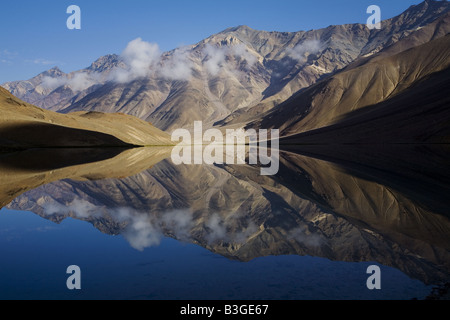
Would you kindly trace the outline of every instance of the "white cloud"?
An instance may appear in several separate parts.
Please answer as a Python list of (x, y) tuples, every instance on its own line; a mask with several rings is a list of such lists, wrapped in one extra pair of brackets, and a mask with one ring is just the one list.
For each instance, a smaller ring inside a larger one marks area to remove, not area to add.
[(0, 62), (4, 64), (8, 64), (9, 65), (13, 63), (12, 59), (13, 60), (17, 55), (16, 51), (15, 53), (7, 49), (2, 49), (4, 50), (0, 50)]
[(190, 53), (188, 49), (184, 48), (179, 48), (163, 58), (160, 50), (158, 44), (144, 41), (140, 38), (130, 42), (121, 55), (121, 57), (127, 68), (116, 68), (111, 74), (109, 80), (115, 81), (121, 83), (126, 83), (140, 78), (144, 78), (153, 75), (157, 75), (169, 80), (189, 80), (192, 75), (193, 62), (190, 58)]
[(242, 228), (240, 231), (240, 232), (235, 233), (233, 237), (233, 242), (237, 243), (242, 244), (246, 242), (250, 236), (254, 235), (259, 229), (257, 225), (252, 221), (249, 221), (248, 225), (246, 228)]
[(232, 47), (232, 49), (233, 55), (237, 58), (241, 58), (241, 59), (246, 61), (248, 66), (246, 67), (250, 68), (254, 66), (254, 65), (257, 61), (257, 57), (249, 52), (248, 48), (243, 44), (239, 44), (237, 45)]
[(165, 78), (171, 80), (189, 80), (192, 75), (193, 63), (190, 59), (190, 53), (188, 49), (180, 48), (174, 51), (172, 55), (167, 58), (166, 61), (162, 61), (162, 64), (159, 69), (159, 73)]
[(50, 216), (59, 214), (60, 215), (66, 215), (73, 214), (75, 217), (83, 219), (86, 218), (100, 216), (102, 208), (95, 205), (85, 200), (79, 199), (75, 199), (70, 203), (64, 204), (64, 205), (58, 202), (46, 202), (41, 205), (44, 210), (45, 214)]
[(205, 239), (209, 245), (219, 242), (230, 242), (236, 244), (243, 244), (253, 235), (258, 232), (259, 228), (251, 219), (244, 214), (236, 212), (223, 218), (217, 213), (211, 214), (205, 224), (206, 234)]
[(46, 59), (39, 58), (37, 59), (31, 60), (27, 60), (24, 62), (31, 63), (41, 65), (55, 65), (59, 63), (58, 61), (54, 61)]
[(157, 44), (144, 41), (140, 38), (138, 38), (128, 43), (121, 55), (121, 57), (127, 66), (127, 69), (118, 68), (112, 73), (110, 79), (117, 82), (122, 83), (130, 82), (139, 78), (147, 77), (151, 74), (152, 68), (154, 68), (161, 57), (161, 52)]
[[(193, 234), (198, 234), (198, 231), (203, 230), (203, 238), (210, 246), (222, 242), (241, 244), (247, 242), (250, 237), (258, 233), (260, 229), (250, 217), (245, 214), (238, 212), (224, 216), (214, 213), (208, 214), (201, 218), (195, 217), (192, 211), (188, 209), (149, 213), (140, 211), (130, 208), (117, 208), (111, 209), (104, 206), (99, 206), (82, 199), (77, 198), (69, 203), (63, 204), (53, 201), (43, 201), (39, 204), (47, 216), (62, 215), (68, 215), (89, 221), (104, 218), (118, 224), (125, 225), (120, 233), (132, 248), (141, 251), (150, 247), (159, 245), (164, 237), (168, 234), (181, 241), (193, 242)], [(298, 228), (291, 232), (289, 238), (310, 245), (320, 245), (322, 239), (316, 235), (306, 235), (306, 228)]]
[(170, 211), (162, 215), (160, 223), (164, 228), (168, 228), (176, 235), (179, 240), (187, 241), (190, 237), (190, 231), (193, 226), (193, 217), (190, 211), (186, 210), (173, 210), (175, 211)]
[(205, 68), (210, 74), (214, 76), (218, 74), (223, 66), (224, 66), (229, 49), (226, 47), (218, 47), (208, 44), (204, 47), (203, 53), (206, 57), (206, 61), (204, 63)]
[(110, 209), (109, 211), (112, 217), (118, 222), (123, 222), (127, 223), (126, 227), (121, 233), (123, 237), (127, 240), (132, 247), (140, 251), (146, 248), (159, 245), (164, 235), (164, 230), (169, 230), (178, 240), (188, 241), (190, 238), (190, 231), (193, 226), (193, 218), (191, 213), (187, 210), (175, 210), (166, 212), (156, 216), (140, 212), (128, 208)]
[[(148, 247), (159, 245), (162, 239), (167, 232), (173, 235), (176, 239), (187, 242), (192, 240), (192, 230), (197, 227), (198, 220), (195, 219), (191, 211), (186, 209), (182, 210), (172, 210), (155, 215), (139, 212), (135, 210), (127, 208), (107, 210), (116, 222), (128, 224), (121, 234), (130, 244), (134, 248), (141, 251)], [(209, 214), (204, 224), (205, 230), (205, 234), (204, 238), (209, 245), (220, 242), (245, 243), (249, 237), (256, 233), (259, 229), (255, 223), (242, 215), (236, 214), (223, 218), (217, 213)], [(239, 227), (237, 230), (233, 231), (236, 225), (236, 219), (240, 220), (245, 227)]]
[(288, 239), (292, 239), (299, 243), (303, 244), (310, 247), (319, 247), (326, 242), (325, 241), (319, 234), (313, 234), (309, 232), (308, 231), (306, 226), (301, 226), (299, 227), (294, 229), (289, 232), (289, 234)]
[(72, 78), (68, 80), (68, 84), (72, 89), (74, 91), (82, 91), (94, 85), (99, 82), (95, 79), (95, 76), (89, 75), (86, 73), (76, 73)]
[(115, 68), (110, 74), (108, 80), (120, 83), (125, 83), (129, 82), (133, 80), (128, 71), (128, 70), (120, 68)]
[(44, 77), (43, 77), (41, 85), (45, 88), (50, 89), (55, 89), (67, 83), (67, 79), (65, 78), (55, 78), (47, 76), (46, 76)]
[(43, 77), (41, 85), (47, 89), (53, 90), (61, 86), (69, 86), (73, 91), (77, 92), (85, 90), (94, 85), (100, 82), (101, 75), (96, 73), (91, 73), (79, 72), (71, 75), (55, 78), (48, 76)]
[(204, 66), (209, 74), (215, 77), (220, 71), (224, 69), (234, 74), (239, 77), (243, 75), (242, 70), (238, 70), (238, 66), (234, 66), (230, 63), (228, 63), (227, 57), (232, 57), (237, 60), (245, 61), (246, 65), (245, 69), (249, 70), (256, 64), (258, 60), (256, 56), (252, 54), (244, 44), (240, 44), (232, 46), (224, 46), (220, 47), (212, 45), (208, 43), (204, 48), (202, 52), (205, 57)]
[[(108, 74), (107, 78), (102, 78), (102, 74), (81, 72), (75, 72), (60, 78), (44, 77), (42, 81), (42, 86), (53, 90), (63, 85), (67, 85), (75, 92), (82, 91), (96, 84), (106, 81), (112, 81), (120, 83), (128, 83), (135, 80), (152, 76), (162, 77), (168, 80), (182, 80), (187, 81), (191, 78), (194, 67), (192, 52), (189, 47), (177, 48), (170, 53), (163, 56), (158, 44), (144, 41), (140, 38), (138, 38), (129, 42), (120, 57), (124, 63), (125, 67), (117, 67)], [(249, 69), (257, 62), (256, 56), (252, 54), (244, 44), (240, 44), (229, 47), (228, 46), (220, 47), (207, 44), (202, 51), (204, 58), (204, 66), (209, 74), (215, 76), (225, 67), (229, 72), (240, 75), (240, 71), (227, 62), (227, 57), (233, 57), (237, 60), (242, 61), (246, 61), (246, 68)], [(35, 59), (32, 63), (49, 64), (55, 63), (44, 59)]]
[(206, 236), (206, 241), (210, 244), (217, 241), (224, 241), (228, 240), (226, 227), (223, 220), (222, 220), (218, 214), (213, 214), (206, 223), (205, 225), (207, 228), (208, 232)]
[(143, 41), (141, 38), (137, 38), (129, 43), (121, 55), (126, 64), (129, 66), (131, 75), (134, 77), (144, 77), (148, 75), (150, 71), (150, 67), (160, 59), (161, 53), (157, 44)]
[(306, 61), (308, 55), (313, 54), (315, 54), (321, 51), (322, 47), (321, 42), (318, 40), (307, 40), (297, 45), (293, 48), (291, 48), (287, 49), (287, 53), (288, 55), (289, 56), (295, 60), (302, 62)]
[(158, 227), (154, 225), (147, 215), (143, 214), (133, 214), (130, 210), (126, 209), (120, 209), (116, 211), (119, 217), (128, 223), (124, 230), (121, 233), (124, 238), (128, 241), (131, 246), (137, 250), (142, 251), (146, 248), (159, 245), (163, 236), (162, 232)]
[(14, 52), (7, 49), (2, 49), (4, 50), (0, 50), (0, 55), (5, 56), (16, 56), (17, 54), (17, 52)]

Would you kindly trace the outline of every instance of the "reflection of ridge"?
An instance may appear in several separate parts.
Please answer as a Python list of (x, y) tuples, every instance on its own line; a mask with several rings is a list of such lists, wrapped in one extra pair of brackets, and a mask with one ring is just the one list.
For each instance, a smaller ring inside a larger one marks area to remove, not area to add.
[(171, 149), (166, 147), (151, 147), (147, 148), (122, 149), (118, 148), (91, 149), (48, 149), (30, 150), (9, 154), (5, 154), (0, 157), (0, 208), (24, 192), (52, 182), (65, 179), (86, 180), (99, 180), (109, 178), (120, 178), (135, 175), (149, 168), (170, 155)]
[[(292, 153), (282, 153), (279, 178), (281, 182), (302, 197), (310, 199), (321, 207), (342, 217), (363, 232), (369, 232), (379, 239), (370, 246), (371, 254), (375, 260), (386, 265), (391, 265), (404, 271), (412, 276), (428, 282), (441, 277), (448, 279), (450, 267), (450, 223), (448, 215), (442, 215), (421, 205), (416, 201), (390, 187), (374, 182), (376, 170), (370, 171), (372, 179), (368, 180), (349, 173), (352, 166), (348, 167), (349, 171), (343, 169), (338, 165)], [(322, 147), (305, 146), (306, 150), (313, 148), (319, 150), (326, 149)], [(386, 246), (393, 246), (389, 251), (382, 253)], [(435, 204), (435, 207), (446, 207), (445, 203)], [(328, 150), (328, 155), (332, 154), (332, 150)], [(357, 167), (358, 171), (365, 166)], [(302, 151), (304, 146), (299, 146)], [(428, 182), (433, 181), (430, 177)]]
[[(405, 235), (417, 240), (421, 239), (426, 242), (446, 249), (450, 248), (450, 223), (448, 215), (442, 215), (419, 202), (406, 193), (399, 192), (396, 188), (384, 185), (375, 180), (378, 171), (369, 167), (355, 165), (356, 169), (348, 165), (344, 170), (338, 165), (292, 153), (283, 153), (282, 158), (281, 175), (283, 179), (283, 183), (289, 186), (292, 190), (330, 210), (360, 223), (371, 226), (371, 229), (381, 233), (392, 235), (396, 233)], [(402, 186), (411, 193), (419, 191), (421, 185), (413, 180), (409, 183), (398, 179), (398, 181), (391, 180), (391, 184)], [(445, 207), (445, 200), (434, 197), (442, 202), (435, 204), (435, 208)], [(385, 175), (392, 179), (397, 178), (394, 172), (391, 176)], [(305, 183), (298, 183), (301, 179)], [(432, 179), (427, 180), (430, 184)], [(419, 189), (414, 189), (417, 185)]]
[(66, 167), (102, 161), (115, 157), (127, 149), (121, 148), (63, 148), (59, 149), (53, 148), (51, 149), (32, 149), (0, 156), (0, 166), (1, 170), (8, 170), (36, 172), (60, 169)]
[(293, 154), (282, 154), (279, 175), (272, 177), (261, 176), (258, 168), (244, 165), (209, 166), (205, 165), (174, 165), (167, 159), (150, 169), (126, 178), (97, 181), (80, 181), (66, 180), (52, 183), (27, 193), (13, 201), (11, 208), (32, 211), (57, 223), (68, 216), (88, 221), (103, 232), (111, 234), (121, 234), (137, 249), (158, 243), (158, 238), (163, 235), (198, 244), (227, 258), (248, 261), (260, 256), (293, 254), (316, 256), (342, 261), (374, 261), (397, 268), (411, 276), (428, 283), (435, 283), (449, 278), (450, 223), (447, 218), (420, 207), (401, 194), (374, 182), (356, 177), (327, 162)]
[(334, 163), (353, 176), (376, 182), (400, 192), (411, 200), (432, 211), (449, 217), (450, 199), (447, 194), (450, 189), (450, 145), (407, 145), (403, 144), (381, 145), (368, 145), (359, 144), (355, 145), (283, 145), (283, 150)]

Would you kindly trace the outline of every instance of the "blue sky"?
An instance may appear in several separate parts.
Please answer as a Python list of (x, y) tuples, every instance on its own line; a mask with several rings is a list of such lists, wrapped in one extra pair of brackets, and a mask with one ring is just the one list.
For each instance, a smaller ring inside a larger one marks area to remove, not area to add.
[[(120, 54), (128, 42), (139, 37), (146, 41), (157, 43), (164, 52), (180, 46), (195, 43), (213, 34), (232, 26), (247, 25), (257, 30), (278, 31), (294, 31), (324, 28), (330, 25), (350, 23), (365, 23), (368, 17), (366, 10), (369, 5), (375, 4), (381, 7), (383, 20), (398, 15), (411, 5), (420, 3), (422, 0), (321, 0), (306, 1), (300, 0), (229, 0), (225, 1), (207, 0), (174, 0), (170, 1), (136, 0), (112, 0), (108, 1), (90, 0), (17, 0), (4, 3), (0, 15), (0, 84), (7, 81), (28, 79), (54, 66), (59, 66), (65, 72), (75, 71), (88, 66), (99, 57), (111, 53)], [(66, 12), (67, 6), (74, 4), (81, 8), (82, 30), (68, 30), (65, 22), (69, 16)]]

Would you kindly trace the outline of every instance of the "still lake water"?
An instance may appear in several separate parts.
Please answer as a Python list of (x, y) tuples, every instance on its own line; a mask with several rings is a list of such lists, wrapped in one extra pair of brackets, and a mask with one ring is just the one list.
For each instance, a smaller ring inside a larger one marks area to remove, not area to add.
[[(160, 245), (140, 251), (133, 249), (123, 237), (104, 235), (87, 223), (69, 219), (58, 226), (31, 213), (3, 209), (0, 213), (0, 240), (2, 245), (1, 280), (0, 299), (195, 299), (276, 299), (286, 300), (309, 299), (400, 299), (423, 298), (430, 292), (430, 288), (392, 268), (382, 266), (382, 291), (369, 291), (366, 286), (366, 270), (371, 263), (355, 263), (335, 262), (322, 258), (291, 256), (268, 257), (258, 258), (250, 262), (233, 261), (195, 245), (183, 243), (169, 238), (163, 239)], [(80, 266), (82, 274), (82, 291), (69, 291), (66, 286), (66, 267), (74, 264)]]
[[(441, 195), (432, 188), (431, 173), (405, 181), (407, 170), (394, 170), (397, 176), (392, 184), (384, 183), (389, 175), (385, 169), (379, 180), (375, 174), (381, 168), (372, 166), (369, 170), (351, 172), (340, 160), (334, 163), (295, 153), (281, 154), (279, 174), (270, 178), (261, 176), (258, 169), (247, 165), (175, 166), (165, 152), (143, 149), (125, 152), (84, 163), (49, 166), (40, 160), (26, 168), (16, 159), (25, 157), (30, 160), (30, 153), (4, 156), (0, 163), (2, 174), (1, 194), (4, 204), (0, 212), (0, 299), (110, 299), (195, 300), (222, 299), (241, 300), (392, 299), (423, 299), (431, 292), (431, 288), (449, 279), (448, 218), (441, 212), (448, 208), (445, 200), (431, 208), (426, 200)], [(66, 268), (77, 264), (81, 269), (81, 290), (71, 291), (66, 288)], [(381, 290), (369, 290), (366, 285), (370, 264), (381, 267)], [(413, 199), (419, 185), (423, 188), (426, 183), (434, 196), (421, 189), (424, 194)], [(442, 174), (438, 189), (448, 180)], [(33, 154), (34, 159), (42, 159), (42, 154)]]

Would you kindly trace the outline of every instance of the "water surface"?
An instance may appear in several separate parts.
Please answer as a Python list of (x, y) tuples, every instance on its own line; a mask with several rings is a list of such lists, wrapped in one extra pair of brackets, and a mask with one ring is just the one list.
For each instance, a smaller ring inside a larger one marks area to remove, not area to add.
[[(40, 150), (4, 155), (0, 159), (0, 202), (4, 208), (0, 210), (1, 299), (277, 299), (288, 300), (319, 299), (423, 299), (431, 292), (431, 287), (449, 281), (449, 236), (448, 201), (444, 195), (449, 179), (445, 167), (447, 150), (424, 150), (420, 147), (396, 148), (369, 156), (366, 149), (338, 150), (308, 147), (291, 149), (280, 154), (280, 170), (276, 176), (261, 176), (258, 166), (240, 165), (173, 165), (168, 148), (152, 148), (92, 152), (88, 150), (48, 152)], [(69, 291), (66, 286), (66, 267), (77, 264), (82, 269), (82, 291)], [(382, 273), (382, 290), (368, 290), (366, 268), (371, 265), (380, 265)], [(82, 162), (88, 152), (90, 161)]]

